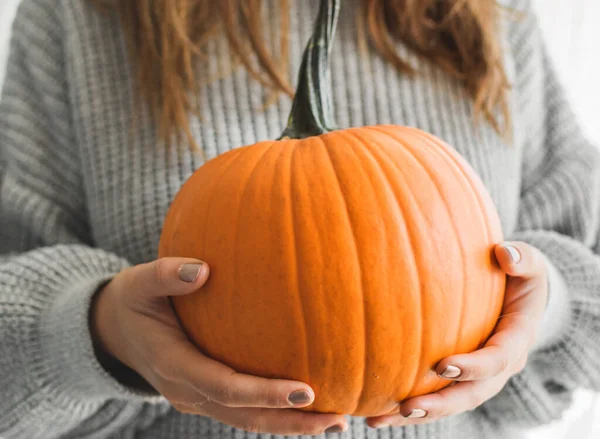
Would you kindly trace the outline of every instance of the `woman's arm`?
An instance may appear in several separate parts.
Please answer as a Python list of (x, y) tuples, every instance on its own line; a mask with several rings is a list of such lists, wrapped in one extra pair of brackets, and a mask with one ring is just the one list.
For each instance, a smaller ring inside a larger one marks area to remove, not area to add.
[(0, 386), (0, 436), (6, 438), (55, 438), (70, 434), (81, 438), (96, 437), (151, 421), (169, 406), (154, 396), (122, 385), (104, 370), (94, 354), (88, 319), (91, 300), (98, 286), (129, 265), (121, 258), (94, 247), (88, 228), (86, 203), (71, 120), (68, 86), (64, 63), (60, 7), (56, 2), (25, 0), (20, 7), (15, 23), (7, 75), (0, 106)]
[(518, 8), (526, 13), (511, 33), (511, 45), (517, 65), (517, 83), (513, 86), (518, 105), (517, 114), (527, 115), (528, 124), (522, 125), (517, 135), (525, 136), (523, 180), (518, 231), (510, 239), (524, 241), (541, 250), (550, 263), (549, 310), (553, 314), (542, 322), (535, 347), (524, 370), (509, 381), (504, 390), (482, 407), (484, 413), (500, 423), (523, 426), (534, 426), (558, 419), (570, 404), (573, 391), (579, 388), (600, 390), (600, 262), (598, 242), (600, 219), (600, 156), (597, 148), (589, 142), (579, 124), (550, 60), (529, 0), (520, 2)]

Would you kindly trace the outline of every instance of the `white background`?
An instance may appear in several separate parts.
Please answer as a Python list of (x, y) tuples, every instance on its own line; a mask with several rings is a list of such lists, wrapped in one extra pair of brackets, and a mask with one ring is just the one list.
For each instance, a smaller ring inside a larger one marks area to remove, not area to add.
[[(535, 0), (549, 46), (559, 71), (571, 95), (572, 100), (585, 128), (591, 137), (600, 145), (600, 47), (600, 0)], [(597, 395), (585, 392), (580, 392), (573, 407), (562, 420), (544, 428), (530, 432), (530, 439), (600, 439), (600, 401)], [(0, 0), (0, 85), (4, 76), (6, 54), (7, 56), (10, 25), (18, 0)]]

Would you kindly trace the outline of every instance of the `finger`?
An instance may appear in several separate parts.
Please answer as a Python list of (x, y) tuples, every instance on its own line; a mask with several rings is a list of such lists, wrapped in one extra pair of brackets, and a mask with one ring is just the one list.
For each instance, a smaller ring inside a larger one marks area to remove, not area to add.
[(526, 355), (534, 333), (534, 329), (530, 320), (525, 314), (516, 313), (506, 316), (499, 322), (495, 333), (486, 343), (483, 348), (471, 353), (451, 356), (444, 359), (436, 366), (436, 373), (443, 378), (461, 381), (484, 380), (500, 375), (509, 370)]
[(462, 382), (434, 393), (413, 398), (403, 402), (400, 409), (400, 415), (409, 419), (421, 419), (425, 418), (436, 419), (453, 415), (475, 409), (494, 396), (500, 391), (508, 379), (504, 376), (484, 381), (478, 381)]
[(128, 281), (132, 291), (139, 292), (147, 297), (158, 297), (180, 295), (188, 294), (195, 291), (205, 283), (209, 275), (209, 266), (204, 262), (199, 260), (186, 258), (162, 258), (148, 263), (139, 265), (131, 268), (128, 275)]
[(505, 242), (495, 247), (495, 254), (501, 268), (504, 272), (513, 277), (530, 278), (538, 276), (544, 273), (545, 266), (542, 254), (535, 248), (523, 242)]
[(213, 360), (203, 355), (190, 342), (182, 341), (173, 344), (156, 359), (154, 364), (155, 374), (161, 382), (158, 390), (169, 399), (173, 400), (193, 402), (207, 398), (211, 401), (230, 407), (246, 407), (279, 408), (302, 407), (310, 405), (314, 401), (315, 395), (311, 387), (304, 383), (296, 381), (264, 378), (238, 373), (221, 363)]
[(221, 406), (213, 402), (193, 405), (175, 403), (173, 404), (180, 412), (208, 416), (218, 421), (245, 431), (255, 433), (266, 433), (282, 435), (316, 435), (324, 433), (341, 432), (347, 430), (348, 426), (346, 419), (342, 415), (312, 413), (293, 410), (258, 408), (234, 408)]
[(488, 380), (462, 382), (434, 393), (412, 398), (402, 402), (399, 414), (369, 419), (368, 423), (376, 428), (387, 425), (398, 425), (419, 424), (454, 415), (474, 409), (497, 394), (502, 388), (506, 381), (505, 377), (501, 377)]
[(436, 372), (440, 377), (457, 381), (470, 381), (487, 379), (501, 374), (509, 368), (511, 353), (507, 352), (503, 348), (496, 346), (487, 346), (479, 350), (469, 354), (457, 355), (443, 360), (436, 368)]

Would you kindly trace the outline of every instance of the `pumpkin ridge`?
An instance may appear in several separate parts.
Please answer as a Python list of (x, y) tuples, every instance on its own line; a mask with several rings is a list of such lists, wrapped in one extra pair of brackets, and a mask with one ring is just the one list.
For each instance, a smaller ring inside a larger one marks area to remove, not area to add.
[(468, 187), (469, 191), (477, 201), (477, 205), (480, 210), (480, 218), (485, 225), (486, 238), (490, 239), (491, 235), (488, 223), (482, 220), (486, 217), (483, 207), (485, 204), (478, 193), (478, 189), (474, 186), (472, 177), (466, 173), (463, 166), (457, 161), (455, 157), (444, 148), (440, 148), (439, 145), (434, 145), (433, 139), (423, 131), (414, 129), (415, 133), (429, 144), (438, 147), (434, 148), (435, 153), (439, 156), (443, 157), (452, 164), (453, 169), (461, 176)]
[[(331, 156), (328, 144), (325, 140), (325, 136), (319, 136), (315, 139), (319, 139), (322, 144), (331, 165), (332, 172), (335, 177), (339, 191), (345, 207), (346, 217), (352, 233), (352, 239), (356, 261), (357, 261), (358, 273), (361, 287), (363, 312), (363, 328), (364, 332), (363, 339), (363, 355), (364, 353), (362, 387), (357, 399), (357, 403), (352, 411), (356, 412), (362, 400), (364, 388), (365, 388), (365, 380), (367, 368), (367, 353), (368, 351), (366, 346), (367, 340), (366, 309), (364, 298), (365, 285), (364, 284), (364, 277), (362, 273), (362, 268), (358, 243), (356, 237), (350, 212), (347, 204), (345, 192), (338, 176), (333, 158)], [(338, 131), (336, 134), (342, 133), (344, 131)]]
[[(306, 307), (301, 292), (299, 274), (299, 267), (298, 263), (299, 259), (297, 242), (298, 242), (295, 214), (294, 204), (291, 200), (289, 203), (290, 211), (290, 227), (292, 231), (290, 237), (293, 249), (291, 253), (294, 258), (294, 264), (295, 270), (294, 275), (296, 287), (296, 295), (298, 299), (300, 313), (302, 322), (301, 326), (303, 334), (302, 340), (304, 340), (303, 351), (305, 358), (305, 366), (307, 381), (310, 381), (311, 372), (310, 361), (310, 350), (308, 349), (309, 343), (307, 326), (306, 311)], [(294, 144), (289, 153), (290, 156), (289, 161), (289, 199), (292, 199), (294, 184), (294, 159), (298, 152), (298, 147), (304, 140)], [(287, 150), (283, 146), (282, 151)]]
[[(220, 191), (216, 190), (222, 182), (225, 175), (227, 175), (231, 168), (235, 166), (238, 161), (240, 161), (241, 157), (249, 153), (250, 149), (249, 148), (244, 150), (240, 149), (235, 152), (232, 152), (232, 157), (229, 163), (225, 164), (220, 174), (219, 178), (214, 180), (213, 190), (207, 203), (207, 206), (212, 206)], [(208, 228), (210, 223), (210, 216), (208, 216), (206, 221), (204, 223), (202, 234), (202, 239), (205, 244), (207, 241), (207, 237), (209, 232)], [(173, 306), (176, 316), (177, 314), (177, 307)], [(179, 193), (183, 194), (183, 186)], [(208, 209), (207, 216), (210, 215), (210, 209)], [(208, 324), (206, 328), (211, 328)], [(183, 332), (187, 332), (185, 327)], [(181, 325), (182, 329), (185, 325)], [(192, 339), (192, 336), (187, 338)], [(177, 316), (179, 320), (181, 318)]]
[[(406, 149), (410, 151), (414, 159), (429, 177), (441, 198), (444, 202), (444, 206), (448, 214), (452, 228), (456, 236), (460, 236), (460, 232), (456, 225), (454, 217), (448, 208), (447, 198), (440, 189), (439, 183), (429, 170), (417, 156), (410, 150), (414, 150), (414, 148), (407, 146), (403, 139), (399, 139), (393, 132), (391, 129), (386, 129), (382, 130), (376, 130), (394, 139), (402, 145)], [(465, 314), (464, 311), (466, 299), (466, 290), (467, 286), (465, 280), (467, 279), (465, 253), (464, 245), (462, 240), (458, 240), (462, 262), (461, 266), (462, 272), (461, 298), (460, 303), (460, 311), (455, 345), (453, 351), (456, 352), (456, 349), (460, 342), (461, 330), (463, 326)], [(431, 150), (435, 152), (438, 148), (432, 147)], [(403, 171), (396, 165), (399, 172)], [(446, 162), (448, 157), (443, 157)]]
[[(377, 165), (379, 169), (386, 178), (382, 182), (387, 185), (392, 194), (393, 194), (400, 213), (404, 213), (402, 207), (402, 203), (399, 201), (397, 192), (389, 181), (387, 172), (385, 172), (383, 167), (373, 152), (369, 149), (371, 145), (368, 144), (357, 134), (355, 129), (349, 129), (347, 130), (339, 131), (339, 135), (347, 135), (351, 136), (359, 142), (364, 148), (373, 161)], [(414, 254), (415, 245), (414, 244), (413, 231), (406, 221), (404, 215), (400, 215), (403, 219), (404, 229), (410, 243), (411, 255), (413, 255), (414, 269), (417, 279), (417, 283), (420, 289), (421, 282), (420, 279), (422, 278), (416, 258)], [(421, 320), (418, 322), (423, 322), (423, 303), (421, 291), (415, 296), (419, 298), (419, 306), (421, 314)], [(420, 339), (416, 346), (422, 347), (422, 339)], [(417, 378), (416, 375), (411, 379), (414, 384)], [(398, 380), (401, 380), (400, 373), (396, 374)], [(416, 370), (417, 371), (420, 369), (420, 361)], [(421, 334), (423, 331), (416, 331), (417, 334)]]
[[(273, 151), (273, 146), (278, 142), (274, 141), (270, 141), (264, 148), (250, 172), (243, 185), (242, 194), (239, 199), (239, 203), (237, 207), (236, 218), (236, 225), (234, 229), (234, 243), (235, 248), (239, 248), (240, 232), (239, 234), (242, 213), (243, 215), (243, 206), (248, 205), (245, 201), (249, 191), (253, 185), (253, 178), (255, 178), (258, 170), (263, 159), (269, 152)], [(232, 294), (228, 295), (224, 295), (229, 298), (227, 309), (232, 309), (231, 303), (235, 294), (238, 290), (240, 271), (234, 270)], [(237, 327), (237, 319), (231, 317), (229, 323), (233, 328), (233, 334), (241, 334)], [(236, 266), (239, 265), (238, 256), (237, 253), (235, 256)], [(235, 344), (239, 345), (239, 341), (237, 339)]]
[[(488, 216), (485, 213), (485, 203), (473, 180), (465, 171), (457, 159), (444, 148), (437, 148), (436, 150), (438, 154), (443, 155), (449, 160), (451, 161), (455, 168), (463, 177), (471, 193), (477, 201), (480, 217), (485, 227), (486, 239), (491, 242), (492, 234), (488, 221), (483, 220)], [(427, 143), (432, 144), (433, 140), (427, 133), (423, 132), (417, 133), (428, 142)], [(491, 305), (488, 301), (487, 314), (489, 316), (493, 310)], [(490, 280), (492, 288), (497, 282), (496, 277), (494, 277)], [(483, 341), (483, 334), (479, 343), (480, 346)], [(490, 289), (491, 291), (496, 289)]]
[[(422, 366), (423, 354), (423, 326), (422, 322), (426, 321), (425, 316), (421, 283), (423, 276), (420, 269), (420, 265), (417, 260), (416, 253), (416, 248), (413, 228), (405, 221), (405, 226), (412, 251), (414, 267), (418, 282), (419, 288), (418, 298), (421, 317), (419, 321), (422, 326), (415, 333), (420, 335), (419, 343), (415, 344), (419, 347), (419, 353), (417, 356), (419, 360), (413, 376), (410, 380), (412, 384), (408, 395), (412, 394), (418, 381), (418, 374)], [(397, 165), (396, 161), (391, 158), (381, 146), (378, 140), (370, 140), (368, 144), (358, 136), (354, 130), (346, 130), (350, 133), (362, 143), (378, 165), (383, 174), (386, 176), (386, 182), (394, 195), (401, 212), (404, 212), (403, 203), (398, 195), (398, 190), (395, 189), (390, 182), (389, 174), (384, 169), (379, 160), (375, 159), (375, 155), (370, 149), (373, 143), (377, 143), (382, 152), (391, 163), (394, 168), (402, 175), (402, 185), (407, 188), (411, 187), (403, 172)], [(408, 190), (405, 195), (410, 195), (415, 202), (416, 209), (420, 211), (416, 198), (412, 196), (412, 192)], [(378, 130), (374, 130), (381, 134), (385, 134)], [(421, 216), (426, 217), (424, 216), (421, 211)]]
[[(484, 208), (485, 204), (478, 192), (473, 180), (452, 154), (444, 148), (438, 148), (434, 149), (438, 155), (443, 157), (451, 162), (456, 172), (460, 174), (465, 182), (464, 186), (466, 185), (472, 195), (477, 202), (476, 204), (478, 208), (480, 217), (482, 219), (486, 217)], [(433, 143), (433, 139), (426, 133), (417, 129), (416, 134), (423, 139), (430, 145)], [(489, 228), (489, 225), (487, 221), (483, 220), (485, 228), (486, 240), (491, 241), (492, 234)], [(490, 315), (492, 310), (490, 302), (486, 302), (487, 304), (486, 315)], [(490, 280), (492, 288), (496, 283), (495, 277)], [(481, 345), (483, 341), (483, 333), (478, 344)]]

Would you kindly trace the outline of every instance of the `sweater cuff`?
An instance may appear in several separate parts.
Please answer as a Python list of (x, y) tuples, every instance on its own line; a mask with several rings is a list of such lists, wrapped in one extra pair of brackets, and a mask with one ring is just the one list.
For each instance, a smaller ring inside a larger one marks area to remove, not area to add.
[(43, 356), (47, 362), (46, 367), (49, 381), (60, 387), (59, 394), (82, 395), (82, 400), (99, 400), (116, 399), (132, 401), (154, 402), (162, 401), (162, 397), (154, 393), (146, 392), (140, 388), (125, 386), (104, 369), (96, 357), (89, 322), (89, 313), (93, 297), (100, 286), (108, 281), (113, 275), (90, 279), (79, 279), (56, 298), (42, 323), (42, 334), (45, 339), (42, 345), (46, 351)]
[(562, 335), (562, 331), (566, 328), (570, 313), (570, 306), (568, 296), (568, 288), (564, 277), (546, 255), (543, 256), (547, 269), (548, 297), (545, 312), (539, 327), (532, 349), (534, 351), (541, 350), (550, 346), (559, 341)]

